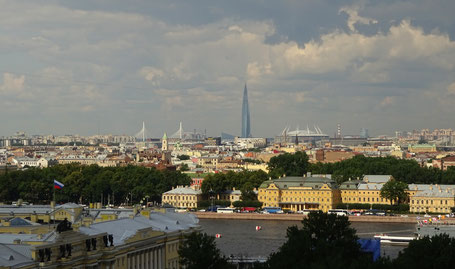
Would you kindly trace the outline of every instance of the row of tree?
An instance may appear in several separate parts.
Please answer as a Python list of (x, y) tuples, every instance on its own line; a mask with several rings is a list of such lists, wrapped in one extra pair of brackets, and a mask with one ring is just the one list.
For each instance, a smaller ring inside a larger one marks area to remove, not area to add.
[(261, 170), (257, 171), (248, 171), (234, 172), (230, 171), (226, 173), (222, 173), (210, 174), (206, 176), (202, 184), (201, 190), (203, 194), (207, 196), (219, 194), (227, 190), (231, 190), (234, 188), (242, 191), (242, 200), (256, 200), (257, 198), (254, 189), (259, 187), (262, 183), (268, 179), (268, 174)]
[[(397, 268), (452, 268), (455, 263), (455, 239), (443, 234), (412, 241), (393, 261), (387, 257), (373, 259), (374, 254), (364, 252), (359, 244), (355, 229), (351, 227), (347, 217), (319, 212), (312, 212), (302, 221), (303, 227), (292, 226), (287, 229), (287, 240), (276, 252), (271, 254), (265, 263), (255, 264), (254, 269), (304, 268), (309, 269), (315, 268), (320, 269), (358, 269), (369, 268), (374, 269)], [(180, 263), (183, 267), (188, 269), (205, 268), (220, 269), (237, 268), (228, 263), (228, 259), (222, 255), (216, 245), (214, 237), (206, 234), (193, 233), (189, 235), (179, 249)]]
[(56, 202), (76, 202), (81, 203), (100, 202), (102, 198), (104, 203), (109, 202), (117, 205), (125, 202), (134, 203), (144, 200), (160, 202), (162, 193), (167, 191), (178, 185), (188, 185), (192, 182), (188, 176), (176, 171), (160, 171), (153, 168), (147, 168), (139, 166), (113, 167), (102, 168), (96, 165), (87, 166), (75, 164), (59, 165), (42, 169), (32, 168), (22, 171), (13, 171), (0, 176), (0, 201), (14, 201), (20, 198), (26, 201), (36, 203), (48, 202), (53, 199), (53, 180), (57, 180), (66, 185), (60, 190), (56, 190)]
[(420, 166), (415, 160), (398, 159), (393, 157), (366, 157), (362, 155), (358, 155), (353, 158), (334, 163), (321, 163), (309, 164), (308, 157), (304, 152), (297, 152), (294, 154), (285, 153), (271, 158), (268, 164), (271, 178), (277, 178), (282, 175), (293, 176), (302, 176), (308, 172), (315, 174), (331, 174), (333, 179), (339, 184), (350, 179), (362, 179), (364, 175), (391, 175), (396, 179), (406, 183), (437, 184), (455, 184), (455, 168), (450, 168), (446, 171), (436, 168), (429, 168)]

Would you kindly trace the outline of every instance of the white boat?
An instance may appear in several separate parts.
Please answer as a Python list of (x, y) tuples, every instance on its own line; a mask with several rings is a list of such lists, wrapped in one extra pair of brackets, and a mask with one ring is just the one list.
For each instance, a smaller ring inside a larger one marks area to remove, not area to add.
[(374, 238), (379, 239), (380, 239), (380, 242), (386, 244), (401, 245), (405, 245), (409, 244), (409, 242), (417, 238), (415, 237), (417, 236), (392, 236), (384, 234), (378, 234), (380, 235), (375, 235)]

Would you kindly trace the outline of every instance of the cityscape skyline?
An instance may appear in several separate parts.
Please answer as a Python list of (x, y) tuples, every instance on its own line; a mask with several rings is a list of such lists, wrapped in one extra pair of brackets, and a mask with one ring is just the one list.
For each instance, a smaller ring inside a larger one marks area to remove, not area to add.
[(77, 133), (84, 135), (101, 133), (134, 134), (145, 120), (153, 136), (159, 137), (163, 131), (171, 131), (179, 121), (195, 129), (209, 128), (208, 132), (213, 135), (223, 132), (239, 135), (239, 115), (242, 110), (239, 89), (247, 81), (252, 125), (251, 134), (272, 137), (287, 125), (317, 125), (331, 136), (337, 123), (341, 123), (344, 130), (368, 129), (371, 134), (394, 134), (395, 130), (454, 128), (452, 116), (455, 112), (455, 44), (454, 40), (455, 24), (451, 11), (455, 8), (455, 2), (446, 0), (436, 5), (431, 1), (410, 2), (390, 1), (386, 3), (374, 1), (292, 1), (280, 3), (266, 3), (262, 1), (232, 1), (228, 3), (208, 1), (192, 4), (179, 0), (165, 2), (137, 1), (132, 5), (116, 0), (105, 6), (95, 5), (85, 1), (43, 1), (27, 2), (3, 0), (0, 12), (1, 53), (0, 74), (0, 136), (8, 136), (21, 129), (28, 133), (53, 134)]

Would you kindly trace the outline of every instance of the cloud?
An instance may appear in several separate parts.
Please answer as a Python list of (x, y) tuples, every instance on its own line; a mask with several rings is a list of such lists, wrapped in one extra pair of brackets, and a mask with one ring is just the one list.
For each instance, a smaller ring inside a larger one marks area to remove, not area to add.
[(343, 7), (339, 10), (339, 13), (345, 12), (348, 16), (347, 25), (349, 29), (353, 32), (357, 32), (357, 29), (355, 28), (355, 24), (363, 24), (367, 25), (372, 24), (377, 24), (378, 22), (379, 21), (370, 18), (358, 16), (358, 12), (361, 8), (360, 6), (356, 5), (355, 6), (351, 6)]
[(389, 106), (395, 103), (395, 98), (392, 96), (386, 96), (382, 101), (380, 104), (381, 107), (384, 107)]
[[(0, 91), (4, 104), (23, 105), (32, 112), (40, 108), (50, 122), (59, 114), (79, 120), (84, 113), (102, 115), (109, 121), (115, 119), (119, 127), (127, 127), (139, 115), (158, 115), (149, 119), (158, 128), (165, 128), (167, 122), (178, 121), (185, 116), (194, 123), (224, 130), (237, 129), (243, 84), (248, 84), (255, 127), (271, 135), (284, 117), (290, 122), (306, 121), (313, 118), (332, 126), (337, 117), (351, 121), (351, 115), (362, 117), (382, 116), (386, 113), (396, 113), (396, 118), (406, 119), (414, 116), (417, 107), (423, 108), (422, 92), (435, 92), (424, 100), (437, 105), (427, 114), (438, 115), (438, 96), (454, 95), (454, 86), (440, 85), (452, 80), (455, 73), (455, 42), (449, 36), (447, 28), (439, 28), (439, 22), (423, 24), (425, 16), (412, 17), (399, 15), (399, 9), (411, 14), (420, 7), (412, 3), (392, 3), (396, 8), (394, 15), (380, 13), (381, 4), (365, 1), (363, 6), (344, 1), (342, 7), (319, 1), (287, 2), (270, 7), (259, 1), (239, 4), (207, 2), (208, 7), (194, 6), (182, 1), (171, 1), (171, 5), (154, 2), (137, 2), (144, 10), (136, 6), (126, 8), (122, 1), (117, 1), (114, 7), (89, 7), (83, 3), (63, 4), (45, 1), (37, 3), (0, 1), (3, 7), (0, 11), (0, 50), (3, 66), (14, 65), (17, 72), (4, 73)], [(227, 123), (218, 128), (220, 117)], [(455, 112), (454, 108), (446, 107), (447, 111)], [(351, 125), (359, 123), (358, 117)], [(160, 115), (166, 115), (165, 123)]]
[(455, 96), (455, 82), (451, 83), (447, 88), (447, 91), (449, 95), (451, 95)]
[(25, 81), (25, 77), (24, 75), (18, 76), (15, 75), (10, 73), (3, 73), (3, 82), (0, 86), (0, 93), (2, 93), (6, 95), (17, 95), (21, 94), (24, 89)]

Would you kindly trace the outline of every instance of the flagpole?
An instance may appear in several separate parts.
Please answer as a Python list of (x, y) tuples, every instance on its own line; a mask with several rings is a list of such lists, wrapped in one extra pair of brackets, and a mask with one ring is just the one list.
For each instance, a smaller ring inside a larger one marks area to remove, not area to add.
[(56, 199), (55, 183), (54, 181), (53, 188), (53, 202), (54, 208), (52, 209), (53, 211), (52, 210), (52, 215), (54, 219), (53, 221), (54, 227), (55, 225), (55, 215)]

